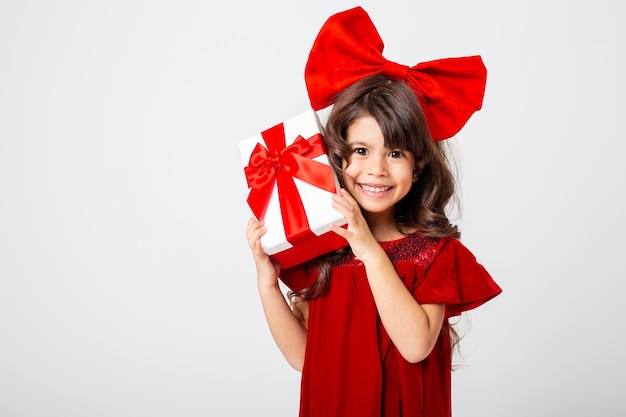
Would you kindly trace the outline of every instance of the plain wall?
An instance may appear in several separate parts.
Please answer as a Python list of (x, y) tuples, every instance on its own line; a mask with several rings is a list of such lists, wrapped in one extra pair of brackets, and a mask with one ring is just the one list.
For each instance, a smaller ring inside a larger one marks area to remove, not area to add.
[(454, 417), (626, 416), (625, 247), (626, 180), (624, 117), (626, 113), (626, 3), (619, 1), (367, 1), (267, 2), (137, 1), (1, 1), (0, 6), (0, 417), (72, 416), (296, 416), (300, 375), (286, 364), (270, 337), (256, 291), (254, 267), (245, 239), (245, 224), (250, 214), (245, 201), (247, 192), (237, 145), (240, 140), (308, 109), (303, 73), (309, 49), (324, 21), (334, 13), (361, 4), (370, 15), (385, 43), (384, 57), (408, 65), (437, 58), (481, 54), (489, 72), (484, 106), (450, 143), (458, 158), (463, 240), (503, 288), (502, 295), (463, 318), (462, 365), (453, 375)]

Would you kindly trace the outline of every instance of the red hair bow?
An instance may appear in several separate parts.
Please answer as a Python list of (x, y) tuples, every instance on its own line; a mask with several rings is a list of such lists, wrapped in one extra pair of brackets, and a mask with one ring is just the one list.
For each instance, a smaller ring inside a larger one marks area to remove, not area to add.
[(486, 69), (480, 56), (449, 58), (420, 63), (412, 67), (399, 64), (385, 59), (382, 55), (384, 44), (367, 13), (360, 6), (335, 14), (326, 21), (315, 40), (309, 55), (305, 70), (305, 81), (311, 104), (316, 111), (326, 108), (334, 102), (336, 94), (346, 87), (368, 76), (382, 73), (391, 78), (405, 80), (416, 94), (428, 123), (433, 139), (442, 140), (454, 136), (466, 123), (475, 111), (481, 110), (486, 82)]

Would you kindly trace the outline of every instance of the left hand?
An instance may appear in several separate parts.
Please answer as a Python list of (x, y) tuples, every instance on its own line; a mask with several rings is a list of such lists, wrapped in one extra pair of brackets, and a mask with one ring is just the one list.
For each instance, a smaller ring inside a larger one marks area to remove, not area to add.
[(339, 194), (333, 195), (333, 207), (339, 211), (344, 216), (347, 221), (347, 229), (336, 225), (331, 225), (331, 230), (347, 240), (356, 258), (362, 261), (374, 250), (381, 249), (379, 245), (371, 231), (367, 222), (363, 216), (360, 206), (347, 190), (340, 188)]

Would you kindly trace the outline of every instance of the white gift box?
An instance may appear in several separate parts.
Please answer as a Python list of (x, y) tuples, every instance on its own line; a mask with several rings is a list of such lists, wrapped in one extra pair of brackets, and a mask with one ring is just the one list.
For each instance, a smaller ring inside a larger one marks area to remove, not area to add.
[[(288, 239), (285, 223), (289, 223), (290, 219), (288, 214), (282, 212), (279, 200), (279, 187), (275, 179), (270, 180), (271, 188), (265, 211), (261, 214), (268, 231), (261, 239), (263, 250), (272, 257), (285, 269), (348, 245), (346, 241), (330, 230), (332, 223), (344, 227), (347, 222), (340, 212), (332, 207), (331, 196), (339, 190), (339, 183), (336, 175), (330, 166), (328, 157), (321, 143), (319, 120), (315, 112), (311, 109), (260, 133), (241, 141), (239, 145), (244, 171), (254, 165), (258, 166), (258, 158), (253, 165), (251, 156), (260, 144), (266, 149), (261, 149), (267, 157), (263, 162), (282, 170), (285, 163), (278, 160), (276, 154), (296, 143), (300, 144), (303, 139), (311, 143), (317, 144), (317, 149), (322, 149), (321, 154), (310, 158), (300, 158), (300, 153), (295, 158), (308, 166), (299, 172), (315, 170), (318, 175), (322, 171), (327, 185), (332, 184), (332, 190), (324, 189), (291, 175), (295, 170), (287, 168), (284, 172), (295, 185), (298, 195), (289, 194), (289, 207), (302, 204), (311, 233), (305, 233), (308, 237), (297, 239), (294, 245), (294, 239)], [(281, 132), (281, 125), (284, 130), (284, 145), (271, 145), (267, 143), (270, 136), (276, 136), (276, 132)], [(308, 164), (309, 160), (315, 161), (320, 164)], [(249, 186), (249, 192), (253, 192), (254, 186)], [(287, 156), (287, 161), (292, 161), (291, 156)], [(252, 210), (259, 213), (259, 208)], [(297, 144), (298, 149), (303, 148)]]

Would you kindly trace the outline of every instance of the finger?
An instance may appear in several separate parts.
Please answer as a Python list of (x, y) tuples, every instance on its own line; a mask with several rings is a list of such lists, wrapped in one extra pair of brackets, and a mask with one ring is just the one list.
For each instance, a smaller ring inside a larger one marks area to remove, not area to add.
[(333, 208), (339, 211), (345, 218), (345, 211), (348, 209), (343, 206), (341, 199), (341, 196), (337, 195), (333, 195), (332, 198), (331, 204)]
[(342, 215), (347, 216), (352, 210), (353, 212), (353, 207), (348, 200), (341, 195), (337, 194), (332, 196), (332, 205), (336, 210), (340, 211)]
[(261, 242), (257, 240), (253, 245), (252, 250), (253, 256), (257, 265), (261, 265), (266, 263), (269, 265), (273, 264), (272, 263), (271, 259), (269, 256), (263, 249)]
[(262, 220), (259, 221), (254, 218), (256, 217), (250, 217), (246, 226), (246, 231), (247, 233), (254, 228), (258, 227), (260, 225), (264, 225), (264, 221)]
[(332, 231), (341, 237), (346, 238), (347, 238), (348, 232), (348, 230), (342, 227), (338, 226), (334, 224), (331, 224), (330, 229), (331, 227), (331, 231)]
[(262, 245), (259, 239), (254, 242), (253, 249), (253, 250), (255, 257), (260, 258), (264, 257), (265, 254), (262, 248)]
[(246, 231), (246, 236), (248, 236), (249, 237), (253, 229), (254, 229), (256, 225), (256, 221), (252, 216), (248, 221), (247, 223), (245, 233)]
[(257, 219), (251, 218), (250, 218), (246, 227), (246, 234), (249, 236), (256, 232), (264, 227), (264, 223), (262, 220), (260, 221), (255, 220)]
[(260, 245), (260, 241), (261, 237), (265, 234), (267, 230), (264, 226), (251, 230), (249, 234), (247, 235), (248, 241), (249, 246), (254, 250), (254, 249), (257, 244)]
[(348, 192), (345, 188), (341, 188), (340, 191), (340, 195), (348, 202), (353, 206), (358, 206), (358, 203), (355, 198), (351, 195), (349, 191)]
[(345, 189), (341, 189), (336, 201), (345, 206), (349, 210), (355, 213), (360, 213), (361, 211), (360, 207), (358, 203), (354, 197)]
[(354, 227), (360, 222), (361, 222), (363, 218), (361, 210), (358, 204), (352, 204), (345, 199), (341, 197), (337, 197), (337, 199), (333, 201), (333, 206), (336, 210), (340, 212), (350, 225)]

